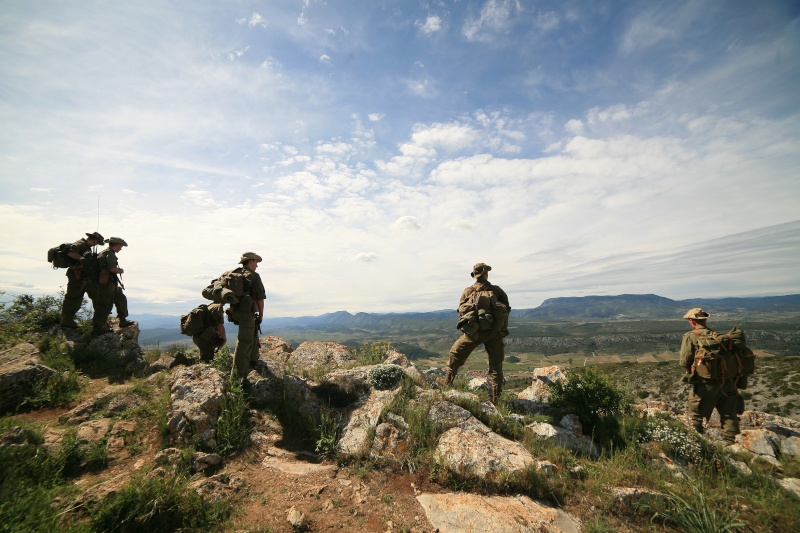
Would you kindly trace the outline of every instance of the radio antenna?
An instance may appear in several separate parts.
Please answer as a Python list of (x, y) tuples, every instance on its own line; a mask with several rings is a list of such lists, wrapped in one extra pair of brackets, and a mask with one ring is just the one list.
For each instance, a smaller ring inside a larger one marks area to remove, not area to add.
[(98, 193), (97, 208), (97, 224), (96, 231), (99, 232), (100, 216), (100, 196)]

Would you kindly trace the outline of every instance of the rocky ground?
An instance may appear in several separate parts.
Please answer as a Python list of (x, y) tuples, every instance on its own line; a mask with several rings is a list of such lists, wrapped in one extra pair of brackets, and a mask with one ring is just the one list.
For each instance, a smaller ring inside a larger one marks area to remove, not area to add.
[[(389, 350), (378, 365), (358, 366), (352, 351), (335, 343), (304, 343), (294, 350), (279, 338), (263, 337), (259, 365), (249, 374), (245, 389), (249, 404), (246, 415), (252, 428), (249, 445), (234, 455), (218, 453), (222, 439), (220, 421), (230, 389), (226, 374), (209, 365), (185, 365), (181, 355), (165, 354), (149, 363), (136, 341), (138, 330), (135, 325), (98, 338), (94, 349), (131, 362), (129, 377), (85, 375), (81, 397), (66, 408), (18, 408), (31, 384), (52, 372), (41, 362), (34, 345), (20, 345), (0, 353), (0, 379), (4, 411), (18, 411), (11, 420), (41, 428), (45, 446), (57, 447), (71, 434), (85, 450), (100, 450), (98, 464), (92, 464), (90, 452), (83, 455), (82, 473), (73, 479), (75, 491), (54, 504), (76, 521), (117, 493), (135, 476), (169, 478), (180, 467), (192, 472), (190, 487), (208, 502), (227, 501), (234, 507), (224, 531), (282, 532), (293, 531), (584, 531), (602, 509), (605, 524), (617, 531), (649, 530), (648, 517), (630, 512), (629, 507), (650, 492), (637, 487), (633, 479), (599, 491), (582, 482), (600, 450), (583, 432), (576, 416), (564, 416), (557, 425), (543, 419), (548, 399), (548, 383), (565, 378), (559, 367), (539, 369), (526, 389), (503, 398), (511, 411), (501, 413), (483, 398), (480, 378), (469, 385), (473, 391), (441, 390), (400, 353)], [(744, 472), (753, 457), (770, 466), (795, 502), (800, 495), (800, 481), (781, 475), (786, 459), (800, 457), (800, 421), (752, 410), (743, 416), (743, 430), (735, 449), (749, 460), (731, 462), (731, 467)], [(413, 439), (411, 422), (398, 415), (398, 401), (425, 404), (427, 423), (436, 427), (435, 468), (415, 464), (406, 451)], [(568, 451), (570, 458), (555, 462), (534, 454), (520, 442), (488, 427), (499, 420), (517, 427), (510, 433), (534, 435)], [(338, 423), (338, 462), (321, 456), (317, 442), (300, 428), (308, 420), (324, 421), (323, 414)], [(513, 489), (522, 477), (532, 475), (544, 481), (555, 497), (532, 498)], [(23, 431), (12, 428), (0, 436), (0, 446), (30, 445)], [(676, 409), (648, 395), (643, 411), (669, 413)], [(653, 461), (679, 471), (690, 467), (657, 454)], [(410, 395), (404, 375), (414, 380), (415, 391)], [(718, 433), (712, 419), (708, 433), (713, 439)]]

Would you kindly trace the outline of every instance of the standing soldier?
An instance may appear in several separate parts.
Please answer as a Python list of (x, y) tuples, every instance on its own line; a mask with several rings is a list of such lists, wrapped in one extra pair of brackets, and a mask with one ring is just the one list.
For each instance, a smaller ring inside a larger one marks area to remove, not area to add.
[(62, 306), (61, 323), (62, 328), (76, 328), (75, 316), (83, 303), (83, 298), (87, 288), (87, 278), (83, 276), (80, 262), (84, 254), (97, 245), (104, 242), (103, 236), (97, 232), (86, 233), (86, 238), (82, 238), (71, 245), (67, 254), (71, 261), (71, 265), (67, 270), (66, 274), (68, 281)]
[(458, 328), (464, 333), (451, 347), (448, 365), (444, 369), (446, 373), (441, 383), (446, 384), (452, 383), (457, 373), (475, 348), (483, 344), (488, 355), (489, 367), (489, 379), (491, 387), (491, 401), (495, 404), (501, 393), (503, 382), (504, 343), (503, 338), (508, 335), (508, 318), (510, 307), (508, 296), (501, 288), (488, 282), (488, 273), (492, 268), (484, 263), (477, 263), (470, 274), (477, 282), (463, 290), (458, 309), (460, 318)]
[(237, 374), (240, 379), (244, 380), (249, 372), (250, 366), (257, 363), (259, 356), (259, 333), (264, 311), (265, 289), (260, 276), (256, 271), (258, 264), (262, 259), (259, 255), (253, 252), (245, 252), (239, 262), (242, 266), (232, 271), (244, 276), (244, 293), (237, 304), (232, 304), (231, 308), (239, 327), (232, 370), (232, 374)]
[(687, 413), (694, 428), (700, 433), (704, 432), (703, 419), (709, 419), (715, 407), (719, 413), (722, 430), (722, 437), (728, 443), (735, 443), (735, 437), (739, 432), (739, 412), (743, 411), (744, 399), (737, 391), (737, 380), (723, 378), (703, 378), (693, 371), (696, 362), (695, 355), (699, 348), (709, 345), (709, 340), (717, 335), (705, 325), (710, 314), (699, 308), (693, 308), (686, 313), (683, 318), (688, 320), (693, 330), (683, 335), (679, 360), (687, 372), (685, 380), (692, 385), (687, 404)]
[(119, 276), (125, 271), (119, 266), (116, 254), (120, 252), (123, 246), (129, 246), (122, 238), (112, 237), (106, 240), (108, 247), (100, 252), (97, 257), (99, 270), (99, 277), (90, 293), (94, 304), (93, 335), (100, 335), (112, 331), (108, 326), (107, 320), (112, 308), (116, 306), (120, 327), (128, 327), (135, 323), (127, 320), (128, 313), (127, 302)]

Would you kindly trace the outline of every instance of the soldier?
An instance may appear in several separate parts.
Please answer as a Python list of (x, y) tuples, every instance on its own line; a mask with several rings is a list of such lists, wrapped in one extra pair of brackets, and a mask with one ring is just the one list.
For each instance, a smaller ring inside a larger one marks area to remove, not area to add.
[(207, 306), (207, 315), (211, 325), (202, 330), (201, 332), (192, 336), (193, 341), (200, 351), (200, 357), (203, 362), (208, 362), (212, 361), (214, 357), (215, 349), (224, 346), (227, 342), (226, 332), (224, 326), (224, 304), (213, 303)]
[[(440, 381), (444, 384), (451, 384), (459, 370), (476, 347), (483, 344), (487, 352), (489, 364), (489, 379), (491, 387), (491, 401), (495, 404), (501, 393), (503, 382), (504, 343), (503, 338), (508, 335), (508, 317), (510, 306), (507, 294), (499, 287), (488, 282), (488, 274), (492, 267), (483, 263), (479, 263), (474, 266), (470, 275), (477, 281), (464, 290), (459, 301), (459, 329), (463, 331), (462, 336), (451, 347), (448, 365), (444, 368), (445, 377)], [(493, 309), (482, 309), (474, 300), (474, 294), (492, 292)], [(485, 327), (479, 321), (479, 317), (485, 316), (486, 310), (493, 314), (492, 322)]]
[(240, 298), (238, 303), (230, 306), (239, 328), (234, 354), (234, 360), (232, 368), (232, 374), (237, 374), (240, 379), (244, 380), (249, 372), (250, 366), (257, 363), (259, 356), (259, 333), (264, 311), (265, 289), (260, 276), (256, 271), (258, 264), (262, 259), (258, 254), (251, 252), (245, 252), (239, 262), (242, 266), (234, 270), (245, 277), (245, 294)]
[(64, 328), (76, 328), (75, 316), (83, 303), (83, 297), (86, 293), (87, 283), (86, 277), (82, 276), (82, 270), (80, 262), (83, 254), (89, 251), (95, 246), (104, 242), (103, 236), (97, 232), (86, 233), (86, 238), (82, 238), (72, 244), (67, 255), (70, 259), (72, 264), (67, 270), (66, 274), (68, 281), (62, 306), (61, 325)]
[(100, 272), (98, 281), (94, 282), (90, 295), (94, 304), (93, 335), (100, 335), (112, 331), (108, 326), (107, 319), (111, 312), (113, 307), (116, 307), (120, 327), (132, 326), (134, 322), (127, 320), (128, 313), (127, 302), (119, 276), (125, 271), (119, 266), (116, 254), (120, 252), (123, 246), (129, 246), (122, 238), (112, 237), (106, 240), (108, 247), (98, 254), (98, 258)]
[(683, 318), (688, 320), (693, 330), (683, 335), (680, 356), (680, 361), (687, 373), (684, 380), (692, 385), (687, 404), (687, 413), (694, 428), (700, 433), (704, 433), (703, 419), (708, 419), (716, 407), (720, 417), (723, 439), (728, 443), (735, 443), (735, 437), (739, 432), (739, 412), (743, 411), (744, 399), (738, 392), (736, 380), (727, 379), (705, 379), (693, 372), (696, 351), (701, 347), (700, 338), (710, 338), (714, 333), (705, 325), (710, 314), (699, 308), (693, 308), (686, 313)]

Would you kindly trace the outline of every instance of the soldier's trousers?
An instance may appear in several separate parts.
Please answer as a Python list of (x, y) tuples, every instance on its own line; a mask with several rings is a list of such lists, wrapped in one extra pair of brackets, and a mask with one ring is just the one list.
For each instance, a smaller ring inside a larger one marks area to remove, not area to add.
[(248, 312), (236, 314), (239, 329), (234, 354), (234, 359), (232, 371), (236, 372), (240, 379), (244, 379), (248, 375), (251, 363), (257, 362), (259, 357), (259, 341), (257, 325), (255, 319), (255, 314)]
[(197, 345), (200, 350), (200, 357), (203, 362), (209, 362), (213, 360), (214, 356), (214, 351), (218, 345), (220, 337), (216, 327), (208, 327), (198, 334), (192, 337), (193, 342)]
[(708, 419), (716, 407), (719, 414), (722, 428), (721, 432), (724, 440), (731, 443), (735, 441), (735, 437), (739, 432), (739, 413), (744, 404), (742, 396), (738, 394), (735, 384), (730, 380), (723, 381), (711, 381), (694, 384), (689, 396), (687, 406), (687, 413), (693, 426), (699, 433), (703, 433), (703, 419)]
[(472, 338), (464, 334), (451, 346), (448, 366), (443, 370), (450, 372), (454, 377), (470, 355), (479, 345), (483, 344), (487, 352), (489, 365), (489, 381), (498, 397), (502, 389), (503, 381), (504, 342), (502, 333), (490, 329), (490, 331), (480, 331)]
[(83, 279), (77, 279), (77, 275), (73, 269), (67, 269), (67, 275), (68, 281), (62, 306), (61, 325), (71, 325), (74, 321), (76, 315), (83, 303), (83, 298), (86, 293), (87, 282)]
[(92, 288), (89, 293), (94, 305), (93, 327), (94, 331), (102, 331), (108, 329), (108, 325), (107, 320), (113, 308), (116, 307), (118, 318), (125, 319), (128, 315), (127, 299), (123, 291), (119, 289), (116, 283), (110, 282), (105, 285), (97, 283), (92, 283)]

